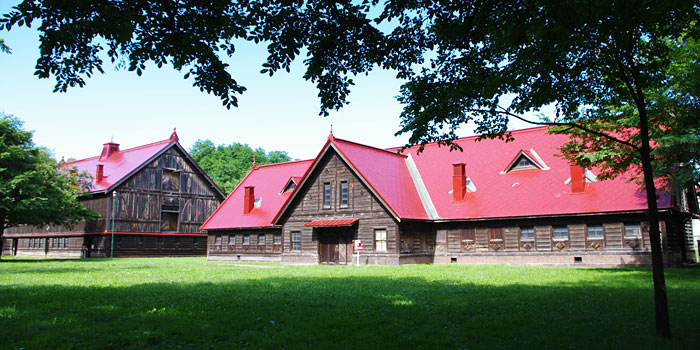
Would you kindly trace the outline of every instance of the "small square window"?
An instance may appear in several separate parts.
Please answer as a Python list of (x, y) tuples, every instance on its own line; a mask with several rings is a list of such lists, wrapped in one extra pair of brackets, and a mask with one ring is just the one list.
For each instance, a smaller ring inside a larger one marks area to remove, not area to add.
[(593, 224), (587, 226), (588, 234), (588, 238), (591, 239), (602, 239), (604, 236), (603, 224)]
[(524, 227), (520, 227), (521, 235), (521, 240), (534, 240), (535, 236), (535, 234), (534, 227), (530, 226), (526, 226)]
[(625, 237), (641, 237), (641, 228), (639, 223), (625, 223), (624, 226), (625, 233)]
[(553, 238), (559, 240), (563, 240), (568, 239), (568, 231), (567, 226), (554, 226), (553, 229)]

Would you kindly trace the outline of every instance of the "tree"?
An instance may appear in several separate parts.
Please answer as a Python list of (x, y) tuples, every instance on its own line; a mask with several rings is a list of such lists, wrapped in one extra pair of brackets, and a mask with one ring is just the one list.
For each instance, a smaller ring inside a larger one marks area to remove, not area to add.
[(292, 160), (285, 151), (271, 151), (267, 154), (261, 147), (254, 150), (247, 145), (236, 143), (228, 145), (220, 145), (216, 146), (213, 142), (208, 140), (197, 140), (189, 151), (190, 154), (212, 179), (226, 194), (230, 194), (252, 167), (255, 161), (255, 165), (260, 165), (284, 162)]
[(0, 52), (9, 53), (11, 53), (11, 51), (10, 47), (5, 44), (4, 39), (0, 38)]
[[(24, 224), (37, 226), (50, 224), (71, 226), (84, 219), (90, 220), (96, 219), (97, 215), (78, 202), (78, 198), (90, 182), (85, 174), (58, 168), (58, 164), (46, 149), (36, 147), (32, 141), (32, 133), (23, 130), (21, 121), (12, 116), (0, 115), (0, 238), (4, 229)], [(0, 251), (2, 247), (2, 239), (0, 239)]]
[[(686, 89), (684, 99), (674, 97), (684, 85), (668, 80), (675, 64), (690, 40), (697, 40), (699, 33), (700, 7), (693, 1), (668, 1), (551, 0), (510, 2), (466, 0), (458, 1), (390, 0), (379, 6), (379, 1), (217, 1), (215, 5), (183, 0), (176, 4), (155, 0), (68, 4), (37, 0), (26, 0), (0, 21), (6, 29), (41, 19), (42, 45), (36, 71), (40, 77), (56, 76), (56, 89), (63, 92), (68, 86), (85, 84), (82, 78), (102, 69), (100, 38), (107, 42), (109, 58), (127, 60), (129, 69), (140, 72), (148, 60), (160, 66), (169, 61), (178, 71), (187, 66), (200, 88), (221, 97), (226, 106), (235, 105), (235, 94), (244, 90), (229, 76), (217, 54), (233, 55), (235, 39), (267, 43), (269, 55), (261, 72), (271, 74), (288, 67), (304, 48), (307, 52), (305, 78), (318, 85), (322, 116), (346, 104), (353, 76), (379, 67), (396, 70), (398, 78), (406, 79), (398, 99), (404, 104), (400, 133), (410, 133), (410, 144), (423, 144), (434, 141), (451, 146), (458, 127), (472, 123), (477, 133), (508, 140), (507, 121), (548, 106), (555, 111), (542, 124), (557, 125), (577, 137), (606, 143), (605, 151), (626, 151), (640, 168), (648, 201), (658, 335), (670, 336), (659, 236), (654, 179), (654, 161), (663, 172), (697, 158), (697, 151), (672, 153), (688, 142), (697, 144), (697, 138), (685, 135), (680, 130), (697, 130), (697, 118), (676, 118), (681, 109), (698, 104), (697, 90)], [(582, 164), (592, 164), (591, 149), (570, 149), (569, 156)], [(615, 130), (602, 127), (624, 123), (628, 127)]]

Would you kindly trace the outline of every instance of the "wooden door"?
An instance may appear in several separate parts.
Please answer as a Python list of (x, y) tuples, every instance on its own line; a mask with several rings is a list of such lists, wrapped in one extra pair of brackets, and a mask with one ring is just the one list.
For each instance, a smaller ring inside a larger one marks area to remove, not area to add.
[(323, 231), (319, 233), (319, 249), (320, 263), (325, 264), (339, 264), (339, 235), (335, 232), (323, 230)]

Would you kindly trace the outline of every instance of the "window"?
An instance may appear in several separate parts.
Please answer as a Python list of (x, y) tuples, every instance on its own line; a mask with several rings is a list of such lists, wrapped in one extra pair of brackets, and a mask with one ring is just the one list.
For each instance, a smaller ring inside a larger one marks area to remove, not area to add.
[(554, 226), (553, 229), (553, 237), (554, 239), (563, 240), (568, 239), (568, 231), (566, 226)]
[(340, 206), (342, 208), (346, 208), (348, 207), (349, 199), (348, 201), (349, 195), (348, 181), (342, 181), (340, 184), (340, 191), (341, 195)]
[(331, 187), (330, 183), (324, 183), (324, 202), (323, 207), (326, 208), (330, 208), (331, 204)]
[(489, 230), (489, 239), (492, 240), (502, 240), (503, 238), (503, 228), (492, 228), (490, 229)]
[(275, 233), (273, 237), (273, 242), (276, 246), (277, 245), (281, 244), (281, 233)]
[(180, 187), (180, 175), (178, 170), (172, 169), (163, 169), (162, 184), (162, 190), (167, 191), (179, 192)]
[(161, 207), (161, 232), (175, 232), (178, 230), (179, 208), (175, 200), (173, 204), (163, 204)]
[(222, 241), (222, 239), (221, 235), (216, 235), (215, 238), (215, 244), (217, 245), (221, 245)]
[(596, 224), (592, 225), (588, 225), (587, 227), (588, 233), (588, 238), (592, 238), (594, 239), (599, 238), (603, 238), (604, 237), (604, 233), (602, 224)]
[(292, 244), (292, 250), (295, 251), (301, 251), (301, 232), (299, 231), (293, 231), (291, 232)]
[(229, 235), (229, 246), (235, 246), (236, 244), (236, 236), (232, 234), (233, 235)]
[(266, 235), (264, 234), (259, 234), (258, 237), (258, 245), (265, 245), (266, 241)]
[(527, 158), (523, 156), (521, 156), (519, 160), (517, 162), (513, 167), (513, 169), (521, 169), (536, 168), (536, 166)]
[(521, 236), (521, 240), (534, 240), (535, 236), (534, 227), (530, 226), (526, 226), (524, 227), (520, 227)]
[(641, 228), (639, 223), (625, 223), (624, 225), (625, 237), (641, 237)]
[(469, 228), (465, 229), (461, 229), (460, 232), (461, 236), (461, 240), (464, 242), (471, 242), (475, 241), (475, 229), (473, 228)]
[(248, 234), (244, 234), (243, 237), (243, 245), (249, 245), (250, 243), (250, 235)]
[(375, 251), (381, 252), (385, 252), (387, 249), (387, 244), (386, 229), (375, 229)]

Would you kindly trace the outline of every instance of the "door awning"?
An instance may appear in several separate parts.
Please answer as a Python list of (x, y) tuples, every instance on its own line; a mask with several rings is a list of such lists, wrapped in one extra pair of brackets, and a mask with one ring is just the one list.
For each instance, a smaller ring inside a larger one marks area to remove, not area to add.
[(352, 219), (328, 220), (314, 220), (306, 223), (304, 226), (309, 227), (337, 227), (350, 226), (354, 224), (360, 220), (356, 218)]

